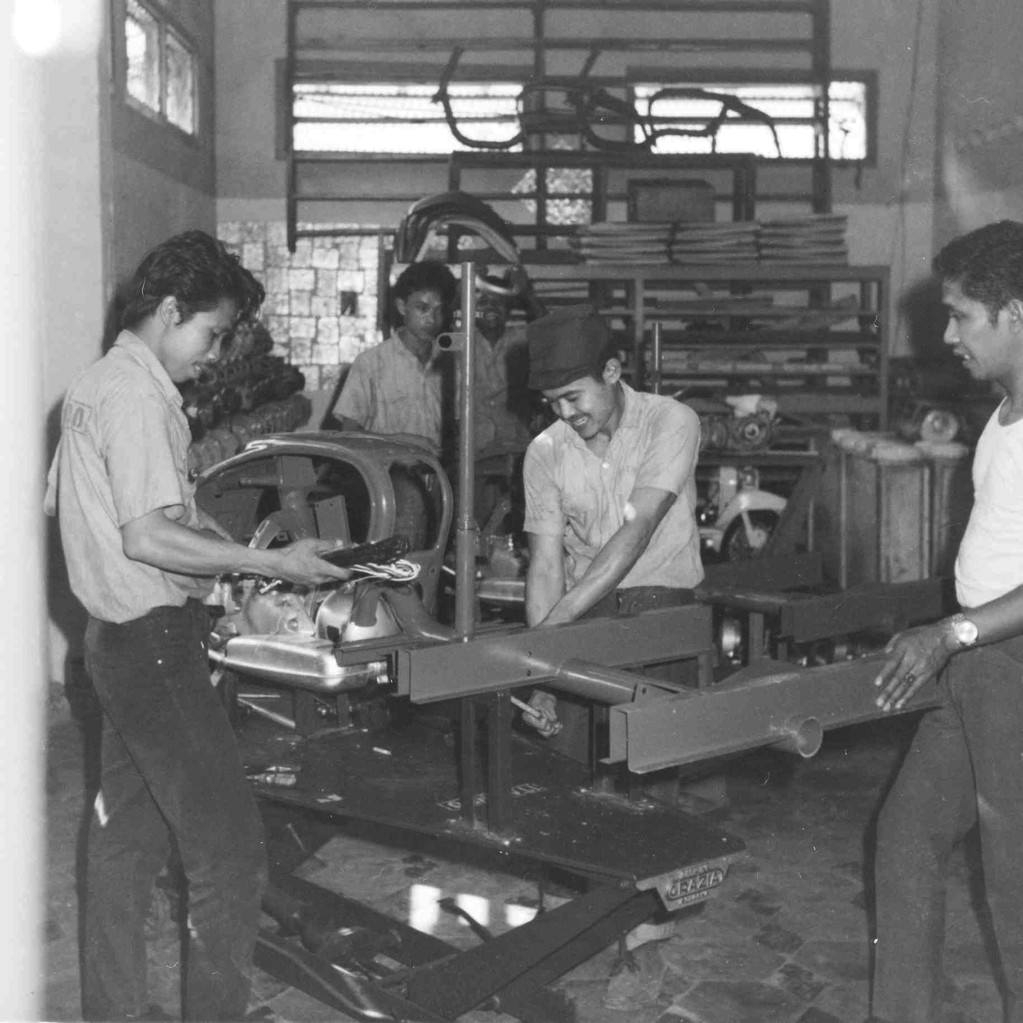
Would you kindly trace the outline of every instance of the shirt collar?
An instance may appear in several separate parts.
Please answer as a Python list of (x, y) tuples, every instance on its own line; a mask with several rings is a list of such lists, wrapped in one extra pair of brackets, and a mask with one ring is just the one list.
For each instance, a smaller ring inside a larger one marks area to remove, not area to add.
[(121, 351), (151, 375), (171, 405), (183, 407), (183, 396), (153, 352), (139, 337), (129, 330), (122, 330), (116, 339), (113, 347)]
[[(635, 391), (625, 381), (620, 381), (624, 400), (624, 406), (621, 419), (617, 428), (609, 440), (609, 448), (616, 444), (616, 440), (624, 429), (632, 429), (639, 425), (640, 410)], [(581, 449), (593, 454), (584, 439), (564, 421), (559, 420), (560, 425), (564, 427), (564, 433), (570, 443)]]
[(399, 335), (397, 329), (392, 329), (389, 339), (398, 352), (400, 357), (423, 373), (436, 369), (436, 360), (440, 352), (435, 345), (430, 358), (425, 366), (413, 352), (408, 348)]
[(623, 381), (620, 381), (624, 398), (624, 406), (622, 415), (616, 435), (624, 427), (632, 428), (638, 425), (640, 412), (639, 403), (636, 399), (636, 393), (632, 387)]

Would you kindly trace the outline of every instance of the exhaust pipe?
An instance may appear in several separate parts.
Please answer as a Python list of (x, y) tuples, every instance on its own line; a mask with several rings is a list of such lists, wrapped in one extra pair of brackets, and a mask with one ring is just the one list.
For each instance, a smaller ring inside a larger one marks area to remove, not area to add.
[(817, 754), (822, 744), (823, 736), (823, 727), (816, 717), (809, 716), (804, 718), (792, 717), (782, 725), (773, 727), (770, 731), (780, 737), (770, 744), (774, 748), (795, 754), (807, 760)]

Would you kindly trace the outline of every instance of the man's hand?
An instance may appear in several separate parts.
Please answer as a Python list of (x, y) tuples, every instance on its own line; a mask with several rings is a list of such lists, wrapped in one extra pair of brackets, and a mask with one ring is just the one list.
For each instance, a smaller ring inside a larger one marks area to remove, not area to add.
[(338, 542), (313, 538), (304, 538), (272, 552), (279, 557), (279, 565), (275, 570), (275, 574), (296, 585), (307, 587), (319, 585), (334, 581), (343, 581), (351, 578), (351, 570), (337, 567), (322, 559), (317, 555), (337, 549)]
[(516, 264), (509, 269), (507, 276), (511, 289), (518, 295), (523, 294), (532, 288), (532, 284), (525, 267), (520, 264)]
[(884, 711), (900, 710), (911, 696), (926, 683), (935, 679), (955, 652), (946, 621), (910, 629), (895, 635), (884, 648), (888, 658), (873, 684), (881, 690), (875, 701), (876, 705)]
[(552, 694), (539, 690), (533, 690), (528, 703), (531, 711), (523, 710), (522, 719), (525, 724), (537, 730), (542, 737), (549, 738), (559, 733), (563, 726), (557, 716), (556, 709), (557, 703), (556, 699)]

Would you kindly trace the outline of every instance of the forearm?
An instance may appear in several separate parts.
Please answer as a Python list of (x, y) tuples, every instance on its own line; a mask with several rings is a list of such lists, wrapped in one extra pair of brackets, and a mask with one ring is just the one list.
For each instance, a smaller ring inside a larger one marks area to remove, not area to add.
[(976, 608), (965, 610), (966, 616), (978, 626), (978, 644), (994, 643), (1023, 634), (1023, 585), (998, 598)]
[(553, 605), (546, 617), (544, 624), (556, 624), (575, 620), (589, 610), (605, 596), (615, 590), (636, 563), (648, 544), (652, 531), (640, 523), (625, 523), (598, 553), (578, 582)]
[[(884, 648), (887, 658), (874, 683), (881, 691), (875, 701), (883, 710), (900, 709), (917, 690), (940, 674), (952, 656), (959, 652), (960, 647), (953, 632), (951, 618), (944, 618), (934, 623), (905, 630), (895, 635)], [(976, 645), (985, 645), (1023, 634), (1023, 586), (1017, 588), (988, 603), (965, 611), (966, 615), (977, 627)]]
[(540, 559), (532, 558), (527, 570), (526, 589), (526, 624), (532, 627), (542, 623), (564, 593), (563, 572), (553, 570), (552, 566), (541, 563)]
[(187, 575), (208, 576), (230, 573), (276, 576), (282, 569), (282, 557), (277, 551), (252, 548), (221, 537), (208, 528), (193, 529), (160, 515), (147, 517), (146, 523), (128, 524), (122, 532), (124, 552), (130, 559), (148, 564), (165, 571)]
[(529, 284), (520, 296), (521, 301), (525, 311), (526, 319), (530, 322), (543, 316), (547, 313), (547, 307), (536, 293), (531, 284)]

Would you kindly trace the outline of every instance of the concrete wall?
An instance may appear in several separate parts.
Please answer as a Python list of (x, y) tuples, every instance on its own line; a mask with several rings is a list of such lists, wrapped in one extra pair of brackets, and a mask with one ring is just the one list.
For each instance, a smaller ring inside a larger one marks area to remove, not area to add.
[[(195, 138), (150, 117), (124, 97), (121, 47), (113, 46), (108, 72), (112, 91), (109, 121), (110, 157), (110, 268), (112, 281), (130, 274), (147, 250), (167, 236), (190, 227), (215, 230), (215, 164), (214, 23), (211, 0), (199, 0), (190, 4), (168, 4), (176, 25), (195, 46), (198, 56), (197, 106), (198, 130)], [(123, 37), (123, 0), (112, 3), (111, 39)]]
[[(214, 165), (213, 22), (211, 0), (173, 6), (181, 30), (196, 44), (200, 58), (198, 93), (200, 128), (198, 141), (156, 122), (124, 101), (117, 48), (110, 42), (123, 36), (123, 4), (64, 0), (63, 10), (72, 23), (90, 9), (97, 23), (74, 50), (61, 49), (48, 56), (42, 103), (47, 130), (41, 171), (47, 201), (42, 214), (48, 294), (42, 309), (46, 340), (43, 371), (45, 447), (49, 457), (58, 438), (60, 402), (73, 377), (101, 354), (105, 335), (109, 337), (108, 308), (116, 286), (152, 245), (169, 235), (193, 226), (215, 231)], [(79, 653), (85, 615), (68, 589), (57, 530), (51, 521), (47, 525), (50, 678), (62, 682)]]
[[(835, 169), (835, 208), (849, 214), (849, 243), (852, 262), (891, 264), (894, 278), (892, 316), (898, 316), (897, 296), (927, 274), (932, 247), (932, 203), (934, 187), (937, 7), (925, 0), (897, 4), (889, 0), (844, 0), (832, 3), (832, 60), (834, 68), (878, 71), (880, 103), (878, 124), (879, 156), (877, 167)], [(275, 156), (276, 126), (275, 61), (285, 56), (285, 12), (278, 0), (218, 0), (215, 11), (217, 28), (217, 211), (220, 222), (278, 222), (284, 219), (285, 167)], [(411, 175), (407, 168), (385, 165), (375, 168), (362, 164), (351, 168), (345, 189), (352, 197), (378, 190), (384, 174), (397, 190), (424, 196), (447, 188), (443, 165)], [(411, 40), (467, 31), (448, 13), (425, 15), (422, 27), (407, 24), (401, 38)], [(393, 207), (366, 202), (348, 207), (357, 223), (394, 225), (399, 215)], [(387, 35), (386, 19), (368, 4), (357, 25), (347, 24), (345, 32)], [(901, 320), (893, 332), (894, 351), (902, 352), (909, 342)], [(596, 36), (601, 30), (601, 14), (588, 15), (587, 30)], [(750, 29), (741, 19), (731, 27), (740, 36)], [(771, 188), (771, 171), (764, 171), (763, 184)], [(447, 55), (429, 55), (440, 66)], [(658, 22), (651, 22), (650, 33), (657, 34)], [(503, 28), (492, 20), (495, 36)], [(600, 72), (609, 70), (603, 57)]]
[[(98, 204), (85, 179), (82, 249), (73, 249), (75, 214), (66, 189), (74, 179), (72, 162), (65, 160), (50, 128), (66, 123), (52, 74), (66, 64), (85, 96), (68, 91), (68, 129), (75, 138), (74, 116), (97, 102), (95, 51), (99, 3), (77, 2), (74, 12), (23, 1), (5, 6), (0, 26), (0, 92), (6, 99), (0, 111), (0, 239), (0, 302), (7, 325), (0, 425), (5, 441), (0, 449), (0, 471), (7, 496), (3, 539), (4, 588), (0, 596), (0, 631), (8, 696), (0, 729), (6, 760), (4, 797), (0, 809), (0, 893), (5, 909), (0, 927), (0, 944), (5, 952), (0, 970), (0, 1018), (11, 1020), (43, 1019), (46, 899), (46, 850), (45, 835), (47, 668), (45, 633), (45, 560), (41, 505), (45, 454), (38, 418), (44, 403), (44, 375), (52, 375), (54, 360), (49, 344), (55, 324), (72, 328), (88, 318), (88, 288), (75, 280), (79, 259), (99, 260), (90, 215)], [(53, 246), (67, 242), (69, 249), (54, 253)], [(61, 220), (73, 218), (61, 232)], [(66, 191), (54, 195), (55, 183)]]
[(1016, 0), (984, 0), (983, 5), (963, 5), (951, 0), (942, 0), (939, 22), (939, 112), (938, 186), (934, 229), (939, 244), (961, 232), (1001, 218), (1023, 219), (1023, 115), (1019, 103), (1019, 41), (1023, 34), (1023, 6)]
[[(107, 289), (109, 215), (106, 189), (107, 145), (107, 108), (105, 27), (102, 23), (102, 3), (79, 5), (91, 9), (96, 22), (76, 47), (59, 49), (46, 56), (42, 90), (43, 115), (49, 130), (43, 135), (43, 158), (38, 166), (46, 202), (41, 206), (45, 292), (40, 311), (43, 327), (43, 409), (40, 422), (47, 461), (56, 445), (59, 428), (59, 412), (63, 394), (74, 375), (98, 356), (102, 340)], [(69, 650), (79, 645), (85, 616), (69, 590), (55, 521), (46, 519), (49, 678), (63, 681)]]

